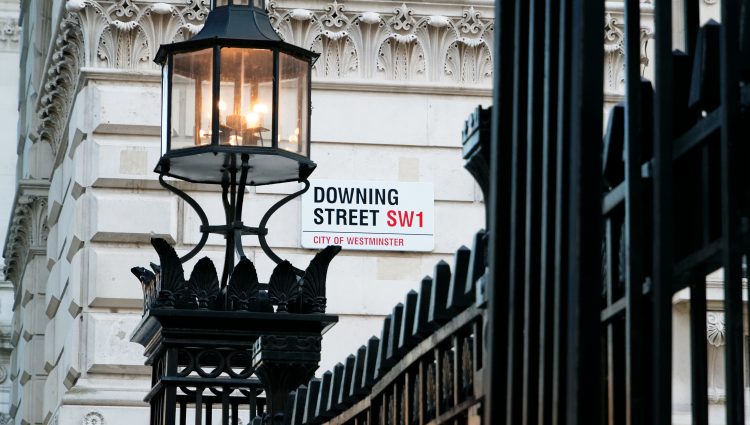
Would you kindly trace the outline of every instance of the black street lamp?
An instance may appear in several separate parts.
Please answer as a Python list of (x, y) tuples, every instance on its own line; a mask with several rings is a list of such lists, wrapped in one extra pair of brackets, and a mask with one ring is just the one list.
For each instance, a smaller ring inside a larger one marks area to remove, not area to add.
[(163, 68), (163, 88), (162, 157), (156, 168), (156, 172), (192, 182), (219, 183), (231, 178), (232, 171), (247, 163), (247, 183), (257, 185), (301, 180), (308, 177), (315, 167), (309, 156), (311, 66), (317, 54), (282, 41), (273, 28), (259, 0), (252, 1), (219, 1), (208, 17), (203, 29), (191, 40), (161, 46), (154, 60)]
[[(321, 335), (337, 321), (337, 316), (326, 315), (325, 283), (328, 265), (341, 248), (333, 245), (316, 254), (305, 271), (276, 256), (265, 240), (268, 219), (277, 209), (310, 188), (307, 179), (316, 166), (309, 157), (311, 67), (318, 54), (284, 42), (274, 31), (261, 0), (214, 0), (203, 29), (190, 40), (161, 46), (154, 61), (162, 65), (162, 156), (155, 169), (162, 185), (188, 203), (201, 218), (202, 239), (190, 252), (180, 258), (164, 239), (152, 239), (161, 264), (131, 269), (142, 283), (144, 295), (144, 316), (131, 338), (146, 347), (147, 364), (152, 366), (152, 388), (145, 400), (151, 404), (151, 424), (208, 423), (218, 414), (224, 424), (237, 424), (244, 411), (250, 412), (246, 420), (280, 423), (288, 393), (310, 379), (320, 360)], [(290, 181), (303, 182), (305, 188), (282, 199), (265, 213), (257, 227), (246, 227), (241, 218), (246, 187)], [(221, 185), (226, 224), (211, 225), (199, 204), (187, 194), (165, 181), (164, 175), (190, 182)], [(221, 280), (212, 261), (206, 257), (199, 260), (186, 280), (182, 264), (196, 255), (205, 245), (210, 233), (222, 234), (226, 239), (226, 256)], [(277, 264), (267, 284), (260, 283), (253, 263), (244, 254), (241, 236), (257, 234), (262, 250)], [(241, 259), (235, 266), (235, 252)]]

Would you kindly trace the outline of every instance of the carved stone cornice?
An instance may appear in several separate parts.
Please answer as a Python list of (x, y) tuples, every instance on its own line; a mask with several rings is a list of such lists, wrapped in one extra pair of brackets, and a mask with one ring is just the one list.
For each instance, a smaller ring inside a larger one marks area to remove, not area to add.
[(79, 72), (83, 56), (83, 36), (81, 32), (79, 19), (74, 15), (68, 14), (61, 21), (55, 42), (55, 46), (41, 89), (37, 104), (35, 130), (30, 136), (34, 142), (44, 142), (50, 145), (53, 157), (57, 156), (73, 104), (74, 96), (78, 88)]
[[(368, 78), (396, 81), (409, 80), (489, 85), (492, 71), (491, 50), (493, 21), (484, 8), (482, 12), (471, 6), (452, 6), (453, 16), (419, 14), (405, 3), (385, 13), (359, 9), (373, 5), (354, 1), (346, 4), (335, 1), (321, 10), (284, 8), (285, 2), (269, 2), (270, 16), (278, 32), (286, 41), (322, 53), (314, 72), (314, 79)], [(186, 5), (129, 1), (67, 0), (66, 10), (79, 19), (85, 47), (84, 66), (136, 70), (154, 69), (153, 58), (160, 44), (183, 40), (199, 31), (207, 13), (208, 0), (192, 0)], [(451, 9), (444, 5), (441, 10)]]
[(18, 290), (26, 265), (31, 255), (45, 253), (49, 229), (47, 225), (47, 194), (49, 190), (49, 184), (45, 181), (27, 181), (20, 181), (16, 194), (14, 205), (6, 238), (3, 254), (5, 261), (4, 272), (5, 278), (13, 283), (15, 289)]
[(492, 32), (495, 24), (490, 15), (484, 14), (472, 6), (456, 6), (451, 16), (420, 14), (405, 3), (385, 13), (359, 9), (357, 2), (343, 4), (335, 0), (322, 10), (284, 9), (278, 2), (269, 2), (269, 15), (278, 32), (286, 41), (322, 54), (313, 68), (314, 80), (361, 80), (448, 83), (473, 86), (490, 86), (492, 73)]

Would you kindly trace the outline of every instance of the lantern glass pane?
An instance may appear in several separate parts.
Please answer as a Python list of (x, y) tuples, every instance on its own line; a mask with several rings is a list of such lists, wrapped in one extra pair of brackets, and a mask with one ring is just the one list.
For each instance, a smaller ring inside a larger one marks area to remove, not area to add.
[(168, 127), (169, 123), (168, 122), (169, 101), (168, 97), (169, 89), (169, 69), (168, 64), (165, 63), (162, 68), (162, 88), (161, 111), (161, 155), (166, 154), (168, 149), (168, 138), (169, 134)]
[(309, 107), (309, 62), (288, 54), (281, 53), (279, 68), (280, 83), (279, 88), (278, 129), (278, 147), (308, 157), (308, 142), (309, 138), (308, 131)]
[(170, 150), (210, 144), (211, 138), (212, 72), (212, 48), (197, 51), (181, 53), (175, 53), (173, 57), (172, 85), (171, 94), (171, 143)]
[(220, 134), (219, 143), (223, 145), (248, 146), (271, 146), (271, 140), (273, 93), (273, 54), (271, 50), (244, 48), (221, 48), (221, 73), (220, 98), (218, 102)]

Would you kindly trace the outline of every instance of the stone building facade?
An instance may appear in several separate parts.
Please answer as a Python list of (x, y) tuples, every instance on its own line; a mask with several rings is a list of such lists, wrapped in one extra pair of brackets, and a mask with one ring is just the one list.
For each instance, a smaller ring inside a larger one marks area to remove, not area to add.
[[(128, 269), (157, 259), (148, 242), (153, 234), (168, 239), (182, 255), (199, 241), (199, 220), (189, 207), (160, 187), (152, 170), (160, 155), (160, 73), (152, 61), (159, 44), (186, 39), (199, 30), (208, 11), (208, 0), (24, 0), (0, 0), (0, 91), (19, 94), (17, 99), (3, 95), (0, 101), (6, 130), (0, 138), (0, 180), (0, 213), (9, 220), (3, 253), (6, 283), (0, 284), (0, 320), (6, 319), (7, 329), (0, 324), (0, 362), (8, 371), (0, 374), (0, 404), (15, 424), (117, 424), (146, 423), (148, 412), (143, 401), (150, 380), (140, 346), (128, 341), (142, 314), (142, 291)], [(439, 0), (427, 3), (380, 0), (273, 0), (267, 5), (274, 24), (284, 40), (322, 53), (313, 70), (312, 159), (319, 165), (312, 178), (341, 180), (431, 182), (435, 192), (435, 249), (430, 253), (343, 251), (330, 266), (328, 282), (328, 312), (340, 315), (340, 322), (324, 336), (322, 368), (327, 368), (379, 331), (382, 316), (441, 259), (448, 260), (459, 246), (470, 243), (473, 233), (484, 226), (484, 207), (478, 187), (462, 167), (460, 131), (465, 118), (477, 104), (490, 105), (493, 58), (492, 0)], [(623, 60), (622, 3), (607, 2), (607, 18), (603, 25), (606, 99), (611, 106), (621, 98)], [(294, 200), (270, 220), (269, 242), (277, 253), (295, 263), (305, 264), (314, 252), (300, 247), (300, 203)], [(245, 209), (245, 222), (256, 223), (272, 204), (295, 190), (296, 184), (251, 188)], [(207, 186), (180, 184), (203, 205), (213, 222), (222, 216), (217, 190)], [(651, 0), (643, 0), (642, 63), (648, 78), (652, 14)], [(245, 251), (263, 277), (274, 267), (253, 238), (245, 239)], [(224, 254), (222, 239), (211, 237), (204, 252), (219, 265)], [(701, 0), (708, 12), (716, 8), (715, 1)]]
[[(128, 341), (142, 314), (142, 290), (128, 269), (157, 259), (148, 242), (152, 235), (164, 236), (183, 254), (197, 242), (199, 221), (191, 209), (159, 186), (152, 170), (160, 154), (160, 73), (152, 61), (159, 44), (187, 38), (199, 30), (208, 10), (208, 1), (34, 0), (21, 3), (21, 41), (18, 151), (20, 155), (12, 224), (5, 247), (6, 273), (16, 293), (13, 313), (10, 414), (16, 424), (114, 424), (145, 423), (148, 413), (143, 400), (150, 381), (140, 346)], [(435, 189), (435, 249), (429, 253), (344, 252), (338, 256), (328, 273), (328, 311), (342, 317), (324, 340), (323, 366), (327, 366), (377, 331), (378, 320), (442, 258), (446, 258), (485, 224), (479, 189), (462, 167), (460, 136), (463, 120), (477, 104), (489, 104), (491, 93), (492, 10), (490, 2), (431, 4), (371, 1), (331, 2), (269, 2), (268, 7), (275, 25), (286, 40), (322, 53), (313, 71), (312, 158), (319, 166), (313, 177), (320, 179), (433, 182)], [(301, 265), (310, 260), (313, 251), (300, 248), (298, 201), (282, 208), (269, 222), (269, 242), (279, 255)], [(251, 189), (245, 205), (245, 222), (256, 223), (268, 207), (295, 188), (294, 183)], [(195, 197), (214, 221), (222, 216), (218, 193), (212, 187), (181, 185)], [(273, 264), (261, 253), (256, 240), (247, 237), (245, 251), (262, 276), (269, 276)], [(218, 264), (223, 256), (223, 240), (211, 238), (204, 252)]]

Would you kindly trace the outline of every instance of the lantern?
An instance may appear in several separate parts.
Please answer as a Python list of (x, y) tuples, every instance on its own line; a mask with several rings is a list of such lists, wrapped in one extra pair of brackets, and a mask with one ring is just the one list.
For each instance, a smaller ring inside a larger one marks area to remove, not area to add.
[(318, 54), (283, 41), (274, 30), (260, 0), (216, 0), (201, 31), (190, 40), (161, 46), (154, 61), (162, 65), (162, 155), (155, 172), (191, 182), (220, 184), (228, 181), (242, 168), (243, 160), (247, 169), (246, 184), (256, 185), (305, 180), (316, 167), (310, 159), (310, 93), (311, 67)]

